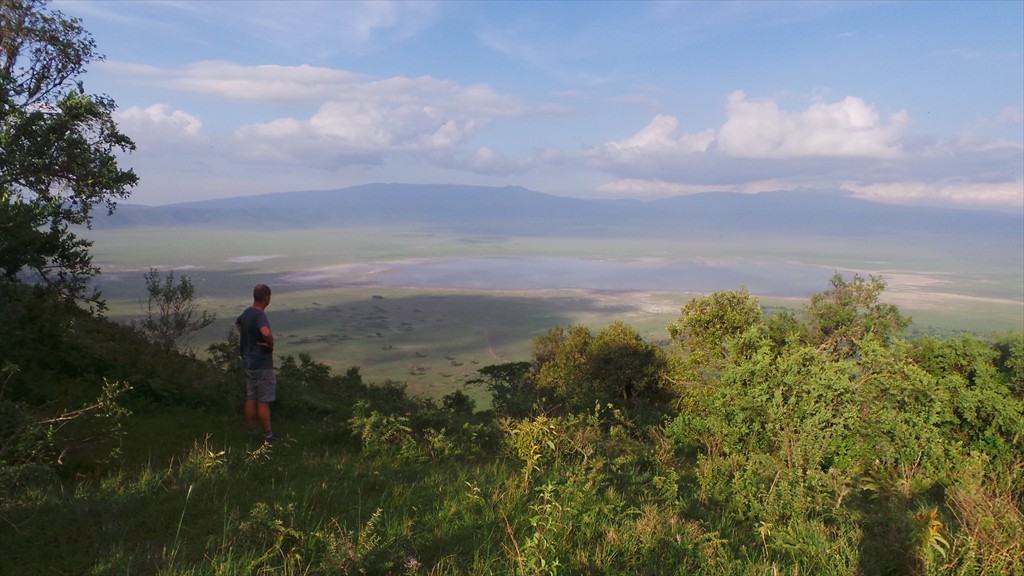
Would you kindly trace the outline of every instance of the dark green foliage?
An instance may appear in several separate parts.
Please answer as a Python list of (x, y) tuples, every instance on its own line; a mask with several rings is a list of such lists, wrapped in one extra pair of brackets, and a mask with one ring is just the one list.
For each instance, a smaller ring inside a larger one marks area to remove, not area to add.
[(44, 2), (32, 0), (3, 0), (0, 4), (0, 151), (0, 275), (9, 280), (23, 278), (48, 284), (67, 297), (84, 300), (102, 308), (98, 293), (88, 294), (88, 279), (99, 271), (91, 263), (90, 242), (77, 236), (72, 227), (91, 224), (93, 208), (103, 206), (111, 213), (119, 200), (127, 197), (138, 179), (132, 171), (119, 169), (116, 154), (134, 149), (134, 143), (117, 129), (112, 117), (116, 105), (110, 98), (86, 94), (79, 78), (89, 63), (98, 58), (92, 38), (77, 21), (46, 9)]
[(462, 390), (456, 390), (456, 391), (443, 397), (442, 404), (445, 410), (457, 415), (470, 415), (474, 413), (476, 405), (475, 401)]
[[(1014, 539), (1023, 532), (1004, 523), (1020, 517), (1021, 455), (1024, 450), (1024, 405), (1011, 387), (1012, 371), (999, 368), (1002, 347), (975, 338), (902, 340), (897, 337), (905, 322), (896, 309), (877, 302), (883, 285), (878, 280), (845, 282), (837, 276), (830, 291), (811, 299), (806, 327), (792, 314), (768, 319), (766, 328), (753, 325), (740, 334), (738, 326), (720, 350), (717, 373), (705, 371), (703, 380), (682, 389), (681, 413), (665, 430), (682, 450), (697, 454), (696, 476), (699, 502), (719, 518), (757, 525), (756, 533), (732, 533), (731, 540), (749, 548), (760, 548), (768, 562), (813, 573), (922, 574), (952, 570), (951, 555), (955, 545), (978, 547), (981, 541), (958, 541), (957, 521), (982, 515), (1001, 529), (977, 530), (980, 539)], [(962, 494), (981, 477), (1015, 486), (1017, 503), (1006, 508), (1003, 491), (986, 495), (995, 507), (983, 513)], [(993, 565), (1022, 570), (1015, 553), (997, 553), (988, 560)], [(957, 569), (973, 572), (983, 567), (962, 556)], [(680, 379), (693, 376), (692, 365), (684, 360), (680, 365)], [(829, 539), (820, 542), (815, 534), (827, 534)]]
[[(403, 390), (392, 390), (390, 386), (379, 387), (364, 384), (357, 366), (350, 367), (344, 374), (334, 375), (327, 365), (313, 360), (309, 354), (300, 353), (297, 359), (290, 355), (282, 357), (277, 367), (278, 397), (274, 405), (275, 412), (292, 417), (299, 417), (312, 415), (325, 416), (343, 420), (350, 417), (354, 398), (374, 397), (375, 401), (399, 412), (407, 401)], [(240, 366), (237, 351), (237, 335), (234, 335), (234, 366)], [(240, 388), (244, 380), (239, 378), (237, 384)], [(233, 345), (229, 341), (226, 346)]]
[(537, 399), (536, 389), (532, 375), (532, 364), (528, 362), (513, 362), (487, 366), (478, 370), (479, 377), (468, 381), (466, 385), (479, 386), (484, 386), (492, 396), (492, 405), (496, 414), (500, 416), (522, 417), (528, 415), (532, 410)]
[(996, 361), (996, 366), (1005, 376), (1009, 385), (1013, 388), (1019, 397), (1024, 397), (1024, 331), (1001, 336), (997, 339), (995, 345), (999, 355)]
[(211, 367), (220, 371), (234, 374), (240, 381), (244, 376), (243, 368), (239, 352), (239, 343), (240, 337), (236, 329), (232, 328), (227, 331), (225, 340), (219, 343), (213, 344), (207, 347), (208, 361)]
[[(49, 427), (39, 422), (42, 418), (28, 405), (22, 402), (11, 402), (0, 395), (0, 494), (5, 494), (24, 486), (47, 486), (57, 478), (51, 464), (57, 459), (56, 447), (52, 439)], [(9, 369), (0, 374), (3, 382), (9, 380), (14, 369)]]
[(943, 433), (957, 438), (967, 449), (985, 451), (994, 457), (1006, 456), (1012, 445), (1012, 439), (1024, 436), (1024, 411), (1013, 371), (999, 368), (1015, 361), (1012, 356), (1004, 360), (1002, 343), (994, 345), (971, 336), (961, 336), (955, 339), (942, 341), (929, 338), (923, 338), (913, 342), (912, 357), (933, 379), (941, 393), (948, 397), (949, 425)]
[(639, 401), (661, 403), (667, 398), (663, 375), (668, 365), (664, 350), (646, 342), (635, 330), (621, 322), (616, 322), (594, 335), (585, 326), (573, 326), (565, 330), (557, 328), (535, 341), (536, 385), (538, 393), (551, 408), (572, 412), (587, 409), (597, 403), (633, 404)]
[(76, 467), (90, 467), (110, 457), (111, 452), (120, 448), (120, 425), (130, 410), (147, 412), (153, 404), (174, 404), (225, 409), (229, 398), (222, 376), (197, 359), (165, 352), (142, 339), (128, 327), (94, 317), (47, 288), (0, 280), (0, 316), (6, 319), (0, 335), (0, 349), (4, 350), (0, 426), (7, 431), (0, 449), (0, 461), (11, 470), (31, 466), (52, 471), (68, 471)]

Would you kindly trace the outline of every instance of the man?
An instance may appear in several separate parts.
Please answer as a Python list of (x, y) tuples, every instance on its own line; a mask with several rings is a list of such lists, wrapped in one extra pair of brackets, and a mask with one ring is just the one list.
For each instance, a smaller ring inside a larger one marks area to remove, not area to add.
[(276, 378), (273, 366), (273, 356), (274, 340), (265, 311), (271, 300), (271, 291), (268, 286), (261, 284), (255, 287), (253, 293), (253, 304), (236, 319), (235, 326), (240, 335), (240, 352), (246, 376), (246, 397), (244, 410), (250, 436), (258, 437), (257, 423), (261, 426), (263, 442), (268, 444), (275, 440), (270, 421), (270, 403), (276, 399)]

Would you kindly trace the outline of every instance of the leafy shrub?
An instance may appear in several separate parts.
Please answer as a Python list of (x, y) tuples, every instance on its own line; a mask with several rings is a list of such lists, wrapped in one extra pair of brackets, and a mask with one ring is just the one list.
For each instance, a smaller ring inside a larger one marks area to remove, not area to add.
[(349, 425), (360, 441), (364, 454), (401, 464), (415, 462), (425, 459), (413, 434), (409, 417), (382, 413), (369, 409), (368, 403), (360, 402), (356, 407), (353, 415), (349, 420)]
[(635, 399), (644, 399), (662, 404), (667, 398), (663, 377), (668, 362), (661, 348), (648, 343), (632, 328), (620, 322), (615, 322), (594, 335), (585, 326), (573, 326), (565, 330), (556, 328), (534, 342), (535, 359), (538, 369), (535, 377), (538, 394), (542, 397), (547, 396), (546, 404), (551, 408), (569, 412), (585, 410), (596, 402), (628, 405)]

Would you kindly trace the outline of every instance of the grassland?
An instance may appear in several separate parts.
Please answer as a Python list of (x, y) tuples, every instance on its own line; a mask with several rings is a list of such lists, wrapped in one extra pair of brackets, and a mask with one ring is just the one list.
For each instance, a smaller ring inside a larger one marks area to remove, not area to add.
[[(657, 239), (512, 237), (467, 236), (422, 228), (333, 228), (248, 231), (233, 229), (154, 227), (93, 231), (95, 262), (103, 271), (98, 283), (110, 305), (110, 317), (126, 321), (140, 314), (145, 287), (143, 274), (151, 267), (189, 276), (196, 286), (200, 307), (216, 314), (219, 320), (189, 342), (198, 351), (225, 338), (237, 313), (248, 304), (252, 286), (261, 281), (276, 289), (270, 313), (282, 354), (308, 354), (338, 371), (359, 365), (366, 380), (405, 382), (410, 392), (436, 397), (452, 391), (484, 365), (529, 358), (530, 340), (559, 325), (580, 324), (597, 327), (622, 319), (654, 342), (667, 339), (666, 326), (697, 290), (602, 290), (585, 287), (554, 290), (545, 285), (553, 278), (535, 278), (531, 289), (424, 287), (380, 280), (388, 264), (475, 258), (572, 258), (639, 265), (664, 260), (700, 262), (709, 270), (746, 270), (752, 277), (719, 289), (733, 289), (755, 281), (750, 265), (762, 276), (796, 266), (818, 279), (813, 287), (797, 282), (788, 294), (754, 292), (767, 307), (800, 307), (812, 293), (824, 290), (832, 273), (881, 274), (888, 282), (887, 298), (916, 319), (913, 330), (931, 332), (967, 331), (986, 334), (1024, 328), (1024, 262), (1016, 261), (1019, 250), (961, 242), (954, 244), (897, 238), (846, 240), (819, 238), (695, 238)], [(296, 275), (321, 270), (313, 281)]]

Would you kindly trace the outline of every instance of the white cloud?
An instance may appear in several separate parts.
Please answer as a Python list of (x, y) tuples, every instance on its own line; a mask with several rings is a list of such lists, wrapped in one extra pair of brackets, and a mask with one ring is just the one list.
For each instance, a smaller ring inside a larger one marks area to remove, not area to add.
[(716, 148), (718, 152), (729, 156), (755, 158), (830, 157), (861, 157), (890, 158), (902, 155), (901, 139), (909, 119), (905, 110), (892, 115), (888, 124), (881, 122), (876, 111), (859, 98), (850, 96), (839, 102), (828, 104), (819, 102), (800, 112), (782, 111), (772, 99), (748, 100), (741, 90), (728, 95), (726, 110), (728, 118), (718, 131), (716, 138)]
[(692, 133), (680, 133), (678, 118), (665, 114), (657, 114), (648, 125), (626, 139), (608, 142), (587, 151), (586, 156), (601, 163), (616, 165), (646, 165), (678, 163), (684, 157), (691, 155), (755, 159), (846, 158), (896, 158), (903, 155), (902, 137), (909, 120), (904, 111), (892, 115), (889, 123), (882, 123), (877, 112), (860, 99), (852, 96), (831, 104), (818, 102), (801, 111), (791, 112), (782, 110), (775, 101), (769, 99), (749, 100), (740, 90), (729, 95), (726, 108), (727, 120), (718, 128)]
[[(999, 209), (1019, 209), (1024, 207), (1024, 181), (986, 183), (952, 183), (900, 182), (868, 183), (849, 181), (842, 183), (839, 188), (855, 197), (877, 202), (900, 204), (940, 205), (955, 207), (965, 207)], [(652, 179), (618, 179), (600, 186), (597, 190), (603, 196), (620, 198), (653, 199), (704, 193), (726, 192), (750, 194), (798, 189), (803, 187), (795, 183), (779, 180), (769, 180), (719, 185), (693, 184)]]
[(919, 182), (906, 182), (863, 184), (856, 182), (846, 182), (840, 187), (856, 196), (873, 201), (904, 204), (937, 204), (995, 208), (1002, 207), (1024, 207), (1024, 181), (1018, 181), (990, 183), (953, 183), (939, 184)]
[(266, 123), (243, 126), (235, 132), (238, 145), (248, 150), (252, 156), (267, 159), (287, 159), (294, 163), (333, 168), (350, 164), (379, 163), (383, 154), (411, 155), (416, 158), (433, 158), (432, 154), (448, 152), (452, 154), (481, 128), (493, 119), (487, 113), (467, 107), (452, 106), (441, 99), (422, 99), (413, 93), (404, 98), (387, 98), (325, 102), (316, 113), (307, 119), (283, 118)]
[(347, 91), (367, 81), (365, 77), (346, 71), (305, 65), (293, 66), (266, 65), (245, 66), (227, 62), (204, 61), (192, 64), (180, 69), (167, 69), (158, 71), (162, 78), (157, 83), (162, 86), (182, 91), (209, 95), (230, 100), (261, 102), (304, 102), (322, 100)]
[(369, 104), (434, 106), (461, 111), (468, 115), (513, 116), (531, 113), (547, 113), (558, 112), (546, 106), (531, 107), (510, 96), (499, 93), (486, 84), (462, 84), (429, 76), (376, 78), (343, 70), (305, 65), (291, 66), (270, 65), (248, 66), (218, 61), (203, 61), (179, 68), (160, 68), (124, 63), (104, 63), (105, 70), (113, 74), (160, 87), (234, 101), (258, 103), (364, 102)]
[[(133, 73), (144, 82), (221, 99), (271, 104), (321, 102), (317, 111), (308, 117), (281, 117), (236, 128), (231, 135), (230, 155), (247, 161), (272, 162), (332, 169), (352, 165), (380, 164), (388, 153), (449, 167), (457, 165), (471, 172), (511, 172), (521, 170), (521, 165), (505, 159), (499, 161), (495, 149), (481, 149), (458, 160), (459, 148), (496, 118), (554, 112), (546, 106), (532, 108), (483, 84), (464, 84), (425, 76), (413, 78), (400, 76), (376, 79), (340, 70), (310, 66), (244, 66), (227, 62), (204, 61), (173, 70), (120, 64), (107, 69), (119, 73)], [(197, 117), (181, 112), (172, 112), (164, 105), (145, 110), (131, 109), (122, 116), (124, 122), (156, 139), (168, 140), (166, 125), (197, 133), (202, 124)]]
[(485, 121), (472, 118), (452, 118), (449, 112), (425, 103), (389, 103), (365, 101), (325, 102), (318, 112), (306, 120), (287, 118), (243, 127), (238, 130), (238, 135), (243, 142), (251, 138), (270, 140), (311, 140), (361, 152), (433, 150), (454, 148), (475, 132), (478, 122)]
[[(598, 189), (602, 195), (645, 198), (718, 191), (748, 193), (794, 189), (843, 189), (861, 198), (885, 202), (978, 207), (1019, 210), (1024, 204), (1024, 158), (1022, 142), (991, 138), (980, 128), (943, 141), (928, 141), (908, 135), (909, 117), (903, 110), (883, 121), (875, 109), (853, 95), (834, 102), (817, 101), (800, 110), (786, 111), (772, 99), (749, 99), (740, 91), (728, 96), (725, 121), (718, 128), (692, 133), (681, 132), (676, 117), (662, 113), (630, 137), (585, 150), (582, 158), (615, 178)], [(1017, 117), (1012, 109), (1003, 112), (1000, 119), (1011, 122)]]
[[(137, 141), (147, 155), (157, 151), (179, 155), (178, 170), (202, 172), (212, 160), (225, 173), (246, 169), (307, 171), (327, 180), (341, 168), (352, 167), (364, 174), (398, 166), (466, 177), (501, 177), (570, 170), (578, 159), (615, 178), (610, 182), (589, 188), (604, 196), (651, 198), (716, 191), (748, 193), (799, 188), (843, 188), (861, 197), (890, 202), (1021, 207), (1021, 142), (988, 139), (980, 128), (946, 141), (925, 142), (908, 138), (909, 116), (903, 110), (884, 119), (873, 107), (854, 95), (830, 103), (822, 93), (803, 109), (785, 111), (774, 99), (749, 99), (741, 90), (727, 96), (722, 124), (693, 132), (681, 131), (679, 118), (665, 113), (655, 114), (648, 124), (630, 136), (584, 150), (580, 159), (552, 147), (540, 148), (531, 159), (507, 157), (497, 144), (469, 146), (499, 119), (565, 113), (546, 105), (527, 104), (482, 84), (465, 84), (427, 76), (374, 78), (342, 70), (312, 66), (245, 66), (227, 62), (207, 61), (173, 69), (105, 62), (108, 71), (131, 75), (133, 80), (223, 100), (247, 102), (273, 114), (280, 103), (320, 104), (314, 113), (246, 125), (224, 134), (205, 134), (201, 117), (165, 104), (128, 108), (115, 116), (123, 130)], [(1005, 109), (999, 118), (1003, 122), (1019, 121), (1019, 109)], [(1004, 184), (972, 184), (982, 178)], [(190, 143), (203, 142), (202, 154)], [(232, 186), (231, 177), (218, 187)]]
[(171, 110), (167, 104), (156, 104), (145, 108), (133, 107), (114, 113), (114, 118), (122, 132), (127, 134), (134, 139), (149, 141), (172, 141), (191, 140), (201, 136), (202, 126), (201, 120), (195, 116), (181, 110)]
[(790, 183), (777, 180), (756, 181), (737, 184), (715, 185), (679, 183), (661, 180), (629, 179), (621, 179), (604, 184), (598, 188), (598, 192), (611, 197), (625, 197), (641, 199), (650, 199), (663, 198), (675, 196), (717, 192), (731, 192), (749, 194), (754, 194), (770, 191), (788, 190), (800, 187)]
[(679, 123), (677, 118), (669, 115), (659, 114), (645, 127), (633, 136), (626, 139), (607, 143), (600, 147), (597, 153), (615, 162), (631, 163), (641, 161), (650, 156), (672, 156), (693, 153), (705, 152), (714, 140), (714, 132), (709, 130), (696, 134), (687, 134), (677, 135)]

